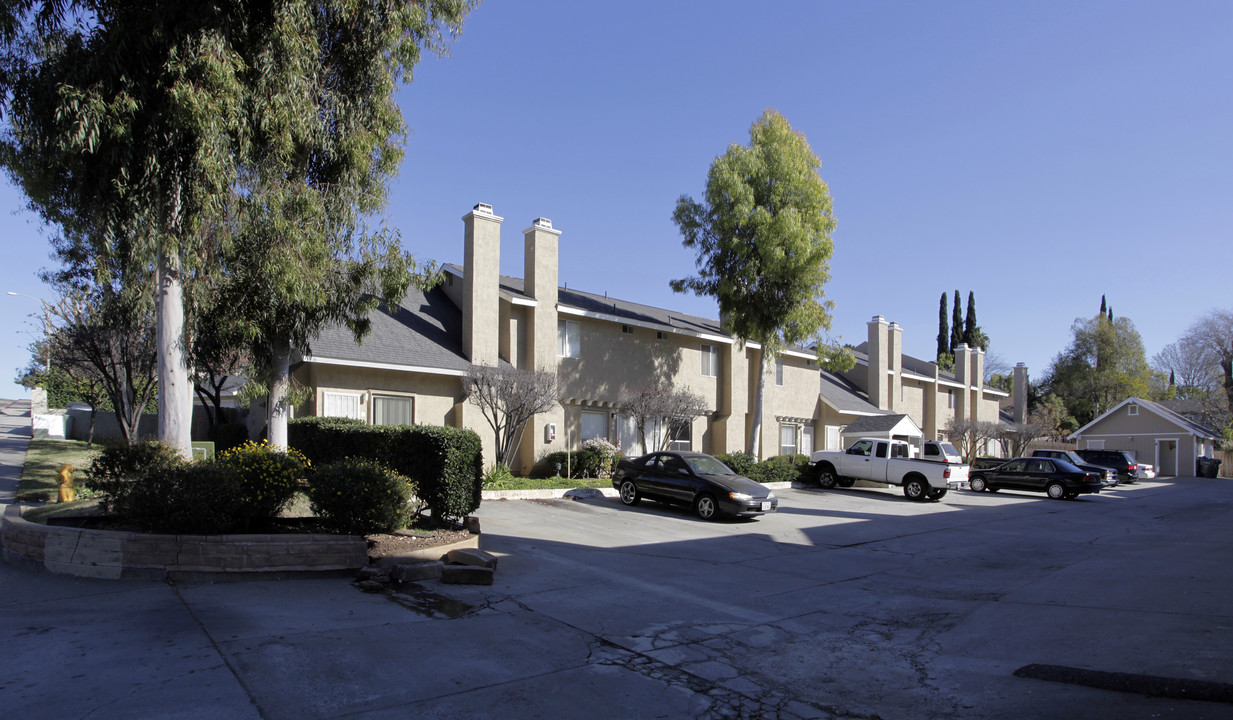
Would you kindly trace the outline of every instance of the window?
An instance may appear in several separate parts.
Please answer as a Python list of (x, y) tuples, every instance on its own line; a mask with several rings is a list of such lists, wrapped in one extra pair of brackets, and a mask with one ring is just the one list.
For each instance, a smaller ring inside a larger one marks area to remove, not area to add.
[(413, 425), (413, 411), (414, 405), (413, 398), (404, 396), (374, 395), (372, 399), (373, 419), (373, 425)]
[(360, 409), (362, 395), (353, 393), (323, 392), (321, 416), (326, 417), (341, 417), (360, 420), (364, 419)]
[(583, 411), (581, 414), (581, 435), (580, 440), (585, 441), (594, 438), (599, 438), (607, 440), (608, 434), (608, 412)]
[(719, 373), (719, 355), (718, 350), (715, 346), (704, 344), (701, 347), (701, 375), (708, 377), (718, 377)]
[(775, 386), (784, 386), (784, 361), (782, 357), (778, 357), (775, 362)]
[(1139, 407), (1136, 404), (1132, 404), (1128, 406), (1128, 415), (1133, 416), (1139, 415), (1138, 414)]
[(692, 450), (692, 422), (672, 422), (670, 428), (670, 436), (669, 449), (684, 452)]
[(666, 340), (667, 338), (667, 333), (666, 333), (662, 331), (657, 331), (657, 339), (660, 340)]
[(953, 389), (948, 389), (948, 403), (947, 405), (948, 409), (954, 409), (954, 393)]
[(633, 327), (629, 325), (623, 324), (622, 327), (622, 334), (633, 334)]
[(876, 457), (881, 458), (886, 458), (888, 455), (888, 443), (883, 442), (879, 442), (876, 446)]
[(559, 320), (558, 325), (558, 356), (576, 358), (580, 356), (580, 338), (579, 323), (576, 321), (564, 320)]
[(798, 446), (797, 439), (797, 435), (799, 426), (795, 424), (780, 424), (780, 455), (789, 455), (796, 454)]

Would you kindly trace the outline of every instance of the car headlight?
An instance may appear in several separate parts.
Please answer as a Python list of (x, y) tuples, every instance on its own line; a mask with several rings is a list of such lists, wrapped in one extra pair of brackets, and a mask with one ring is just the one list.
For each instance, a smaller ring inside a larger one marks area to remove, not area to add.
[(768, 500), (776, 498), (773, 492), (768, 492), (767, 498)]
[(730, 498), (735, 501), (748, 503), (753, 501), (752, 496), (746, 493), (734, 492), (730, 492)]

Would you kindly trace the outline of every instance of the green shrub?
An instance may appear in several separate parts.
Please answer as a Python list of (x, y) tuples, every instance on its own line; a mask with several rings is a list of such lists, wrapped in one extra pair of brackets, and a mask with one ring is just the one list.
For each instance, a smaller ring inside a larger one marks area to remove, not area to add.
[(806, 481), (805, 475), (808, 467), (808, 457), (802, 454), (794, 454), (771, 457), (757, 464), (746, 477), (761, 483)]
[(608, 464), (604, 452), (593, 447), (585, 447), (576, 451), (559, 451), (547, 454), (537, 465), (541, 475), (550, 476), (555, 474), (573, 479), (590, 478), (597, 478)]
[(318, 468), (308, 481), (308, 494), (313, 512), (326, 522), (341, 532), (360, 535), (392, 532), (407, 525), (411, 510), (409, 503), (412, 492), (412, 483), (404, 476), (371, 459), (349, 457)]
[(244, 513), (250, 524), (275, 517), (285, 508), (301, 485), (309, 470), (309, 463), (305, 457), (295, 449), (271, 447), (266, 441), (258, 442), (249, 441), (216, 457), (219, 465), (237, 474), (241, 482)]
[(337, 418), (306, 418), (291, 421), (288, 425), (289, 444), (303, 453), (313, 465), (320, 466), (350, 457), (376, 460), (408, 478), (416, 488), (419, 497), (437, 519), (460, 519), (478, 508), (482, 497), (482, 446), (479, 436), (471, 430), (436, 426), (371, 426), (362, 422)]
[(485, 473), (483, 480), (483, 489), (502, 489), (513, 481), (513, 476), (509, 468), (503, 464), (497, 463)]
[(227, 423), (217, 423), (212, 429), (211, 438), (215, 445), (215, 454), (221, 454), (240, 446), (249, 441), (247, 424), (241, 423)]
[(203, 462), (188, 464), (148, 467), (142, 476), (130, 483), (127, 490), (116, 498), (116, 513), (122, 518), (153, 532), (177, 534), (225, 534), (242, 528), (247, 521), (243, 499), (244, 489), (239, 474), (217, 463)]
[(135, 482), (149, 471), (181, 466), (186, 462), (171, 446), (159, 442), (149, 441), (128, 445), (120, 444), (107, 446), (93, 461), (89, 469), (86, 484), (99, 493), (99, 505), (106, 514), (117, 514), (117, 505)]
[(599, 467), (596, 477), (610, 477), (622, 455), (619, 449), (611, 443), (601, 438), (592, 438), (583, 442), (583, 448), (598, 453), (599, 457)]
[(723, 454), (715, 456), (722, 462), (739, 475), (749, 477), (757, 463), (756, 459), (751, 453), (737, 451), (739, 452)]

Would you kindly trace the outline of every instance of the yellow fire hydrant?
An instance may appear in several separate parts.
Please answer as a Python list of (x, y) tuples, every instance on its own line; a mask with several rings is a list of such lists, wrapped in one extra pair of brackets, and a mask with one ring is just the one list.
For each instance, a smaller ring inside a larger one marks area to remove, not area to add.
[(57, 468), (57, 474), (59, 477), (59, 502), (68, 502), (75, 501), (77, 498), (74, 481), (74, 466), (70, 464), (63, 464)]

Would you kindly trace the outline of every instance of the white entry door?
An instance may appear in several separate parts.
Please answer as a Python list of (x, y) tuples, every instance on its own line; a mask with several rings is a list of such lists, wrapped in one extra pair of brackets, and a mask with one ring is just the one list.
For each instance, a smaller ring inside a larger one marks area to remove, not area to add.
[(814, 450), (814, 428), (811, 426), (803, 426), (801, 433), (800, 453), (810, 457)]

